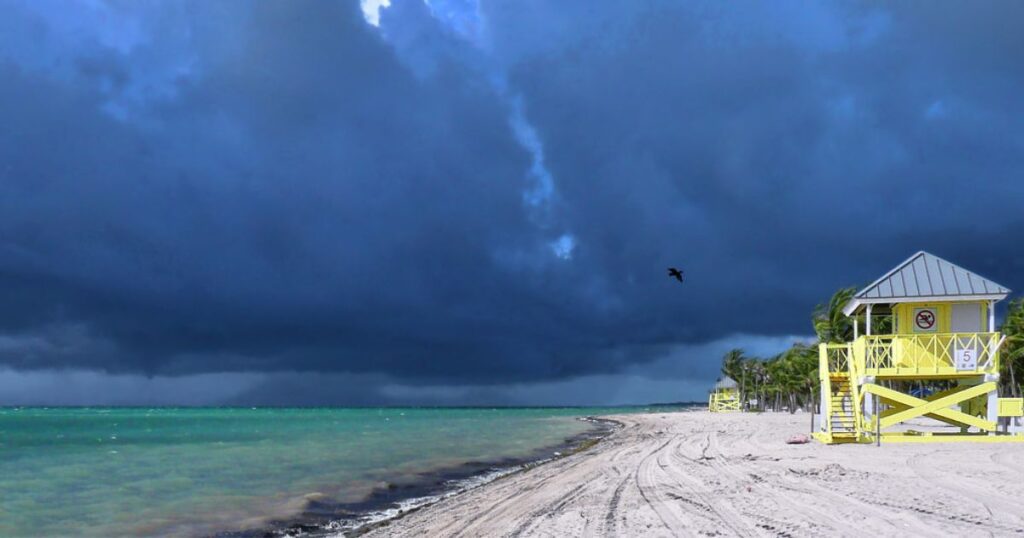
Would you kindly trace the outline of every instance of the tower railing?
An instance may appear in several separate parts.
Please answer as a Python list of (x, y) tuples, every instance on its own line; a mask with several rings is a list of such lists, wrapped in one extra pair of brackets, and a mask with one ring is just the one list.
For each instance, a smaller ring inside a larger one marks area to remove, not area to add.
[(1000, 333), (936, 333), (932, 334), (912, 334), (863, 336), (863, 355), (856, 357), (857, 362), (863, 364), (863, 368), (856, 368), (868, 375), (895, 376), (948, 375), (975, 375), (998, 372), (998, 349), (1002, 339)]

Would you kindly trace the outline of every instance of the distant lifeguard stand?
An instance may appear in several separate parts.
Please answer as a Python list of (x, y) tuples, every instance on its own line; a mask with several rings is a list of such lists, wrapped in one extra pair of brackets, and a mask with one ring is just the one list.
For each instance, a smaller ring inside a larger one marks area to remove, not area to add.
[(736, 381), (728, 377), (717, 380), (715, 385), (709, 396), (709, 410), (712, 412), (737, 412), (741, 410), (740, 405), (739, 389)]
[[(1005, 337), (995, 331), (994, 308), (1011, 290), (924, 251), (917, 253), (856, 294), (843, 309), (844, 315), (854, 317), (854, 340), (848, 343), (820, 344), (821, 421), (813, 436), (825, 443), (857, 442), (1024, 441), (1019, 417), (1024, 413), (1021, 399), (998, 397), (999, 349)], [(872, 316), (891, 316), (891, 334), (872, 334)], [(907, 421), (920, 418), (932, 419), (939, 428), (917, 431)]]

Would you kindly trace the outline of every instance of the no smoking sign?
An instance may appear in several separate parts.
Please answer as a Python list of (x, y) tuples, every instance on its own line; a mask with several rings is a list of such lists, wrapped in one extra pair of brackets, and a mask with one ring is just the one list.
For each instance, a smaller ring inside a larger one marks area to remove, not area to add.
[(930, 308), (919, 308), (914, 310), (913, 320), (914, 324), (914, 328), (916, 332), (934, 332), (936, 329), (937, 316), (935, 310)]

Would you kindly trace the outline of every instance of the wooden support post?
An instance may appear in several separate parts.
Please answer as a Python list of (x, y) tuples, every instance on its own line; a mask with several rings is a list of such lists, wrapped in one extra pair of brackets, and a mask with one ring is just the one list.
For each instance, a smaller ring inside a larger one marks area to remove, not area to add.
[(814, 431), (814, 427), (815, 407), (816, 407), (813, 388), (811, 391), (811, 397), (808, 401), (808, 408), (810, 416), (810, 431), (813, 435)]
[(880, 447), (880, 443), (881, 417), (878, 411), (879, 400), (877, 397), (873, 399), (873, 418), (875, 422), (875, 434), (876, 446)]

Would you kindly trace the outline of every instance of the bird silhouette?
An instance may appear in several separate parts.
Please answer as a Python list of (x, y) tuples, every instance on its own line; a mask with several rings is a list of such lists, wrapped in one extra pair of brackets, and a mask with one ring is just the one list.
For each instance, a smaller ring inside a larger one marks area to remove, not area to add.
[(684, 276), (682, 271), (674, 267), (670, 267), (668, 270), (668, 276), (676, 278), (679, 282), (683, 282)]

